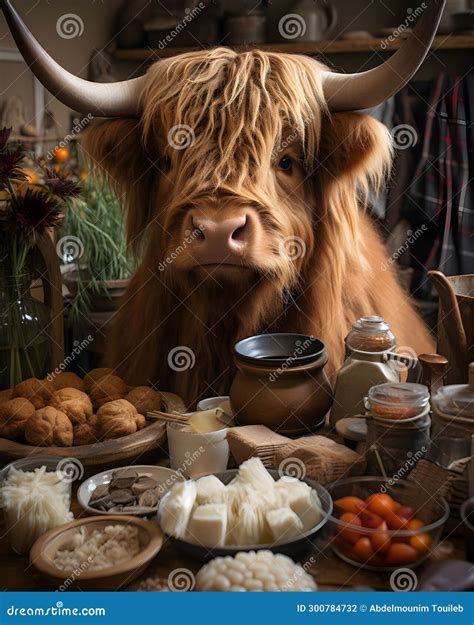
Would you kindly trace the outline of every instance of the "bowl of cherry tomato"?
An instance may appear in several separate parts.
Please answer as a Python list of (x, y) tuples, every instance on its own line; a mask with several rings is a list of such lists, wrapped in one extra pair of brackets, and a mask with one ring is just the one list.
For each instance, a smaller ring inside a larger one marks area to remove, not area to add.
[(421, 485), (401, 480), (394, 482), (381, 477), (356, 477), (340, 480), (332, 484), (328, 489), (334, 501), (333, 513), (327, 526), (331, 534), (331, 545), (334, 552), (342, 559), (355, 566), (380, 571), (392, 571), (402, 567), (412, 568), (417, 566), (427, 558), (439, 541), (444, 526), (450, 513), (447, 501), (443, 498), (425, 491)]

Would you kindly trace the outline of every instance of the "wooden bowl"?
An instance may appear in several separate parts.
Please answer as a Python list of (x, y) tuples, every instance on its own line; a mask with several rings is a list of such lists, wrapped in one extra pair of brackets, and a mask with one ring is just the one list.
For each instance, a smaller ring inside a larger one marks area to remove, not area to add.
[[(63, 590), (102, 591), (114, 591), (127, 585), (142, 573), (162, 547), (164, 536), (158, 524), (131, 516), (110, 516), (104, 517), (90, 517), (78, 520), (59, 526), (42, 535), (34, 544), (30, 552), (30, 560), (32, 565), (56, 588)], [(142, 549), (137, 555), (121, 563), (105, 569), (89, 570), (85, 567), (83, 571), (68, 572), (57, 568), (54, 562), (54, 557), (58, 549), (70, 539), (72, 533), (76, 532), (81, 527), (85, 527), (88, 534), (95, 529), (111, 525), (132, 525), (138, 528), (139, 538)]]
[[(129, 435), (115, 439), (109, 439), (92, 444), (67, 447), (53, 447), (36, 446), (0, 438), (0, 460), (6, 462), (34, 455), (44, 455), (68, 458), (74, 458), (80, 462), (89, 475), (99, 468), (117, 467), (130, 464), (140, 459), (142, 463), (154, 452), (155, 456), (164, 446), (166, 442), (166, 424), (157, 420), (141, 430)], [(178, 411), (185, 412), (184, 402), (178, 396), (171, 393), (162, 393), (166, 412)], [(94, 471), (87, 471), (88, 466), (96, 470)]]

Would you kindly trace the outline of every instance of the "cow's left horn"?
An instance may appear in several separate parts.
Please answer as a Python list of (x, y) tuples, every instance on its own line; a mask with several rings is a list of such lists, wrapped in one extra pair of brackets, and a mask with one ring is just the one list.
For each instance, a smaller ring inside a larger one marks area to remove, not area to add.
[(437, 30), (446, 0), (427, 0), (428, 6), (425, 1), (420, 5), (423, 11), (411, 33), (396, 52), (388, 60), (378, 67), (364, 72), (353, 74), (345, 74), (325, 72), (323, 76), (323, 87), (326, 100), (331, 111), (338, 111), (364, 109), (378, 105), (402, 89), (417, 71), (427, 54)]
[(82, 79), (72, 74), (60, 66), (46, 51), (38, 42), (26, 26), (9, 0), (0, 0), (0, 4), (9, 27), (20, 52), (35, 75), (50, 93), (70, 108), (84, 114), (90, 114), (100, 117), (133, 117), (138, 115), (140, 95), (143, 83), (143, 77), (115, 83), (96, 83)]

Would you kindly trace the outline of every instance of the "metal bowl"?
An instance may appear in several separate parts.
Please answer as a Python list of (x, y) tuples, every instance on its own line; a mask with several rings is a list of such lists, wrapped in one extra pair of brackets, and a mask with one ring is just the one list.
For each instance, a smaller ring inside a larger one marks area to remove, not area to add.
[(236, 343), (234, 349), (236, 356), (240, 359), (255, 365), (270, 366), (277, 366), (296, 367), (314, 362), (320, 358), (325, 348), (321, 341), (311, 336), (293, 333), (269, 333), (246, 338)]
[[(178, 549), (190, 556), (201, 561), (208, 561), (216, 557), (229, 556), (235, 556), (238, 552), (247, 551), (269, 550), (275, 553), (281, 553), (293, 557), (303, 554), (314, 547), (313, 540), (326, 524), (332, 514), (333, 502), (329, 492), (320, 484), (308, 478), (301, 479), (315, 490), (320, 500), (322, 508), (322, 517), (316, 525), (296, 539), (286, 543), (231, 546), (210, 548), (170, 536), (169, 538)], [(225, 484), (229, 484), (237, 475), (238, 468), (213, 474)], [(280, 473), (275, 470), (267, 470), (275, 480), (281, 477)], [(169, 496), (168, 492), (161, 501), (158, 516), (160, 517), (161, 506)]]

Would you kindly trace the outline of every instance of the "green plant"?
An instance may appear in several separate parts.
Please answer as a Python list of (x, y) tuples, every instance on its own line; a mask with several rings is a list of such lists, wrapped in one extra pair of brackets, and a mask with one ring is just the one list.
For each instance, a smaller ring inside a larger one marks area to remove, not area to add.
[[(74, 278), (76, 282), (76, 289), (71, 303), (70, 318), (72, 324), (81, 325), (90, 310), (94, 296), (109, 297), (105, 281), (125, 279), (129, 277), (135, 265), (131, 255), (127, 253), (127, 248), (122, 206), (116, 195), (103, 177), (89, 173), (83, 185), (83, 192), (80, 198), (75, 198), (69, 202), (64, 221), (64, 238), (66, 242), (63, 262), (75, 264)], [(68, 255), (67, 237), (74, 237), (78, 245), (73, 245), (74, 252)]]

